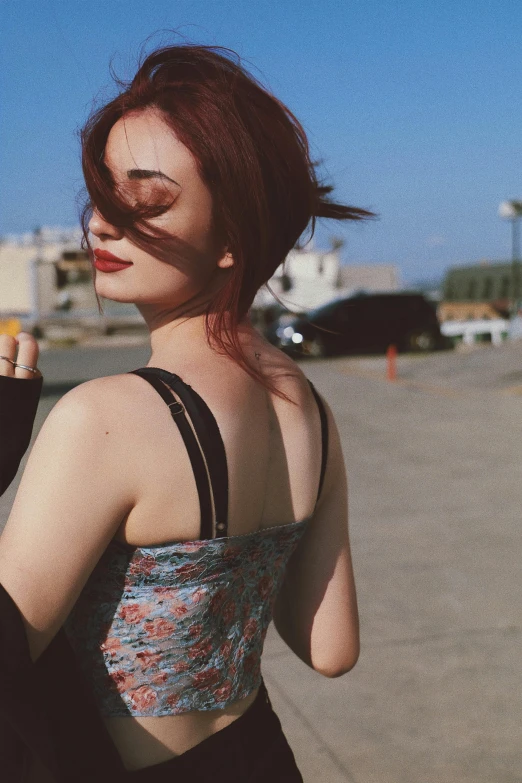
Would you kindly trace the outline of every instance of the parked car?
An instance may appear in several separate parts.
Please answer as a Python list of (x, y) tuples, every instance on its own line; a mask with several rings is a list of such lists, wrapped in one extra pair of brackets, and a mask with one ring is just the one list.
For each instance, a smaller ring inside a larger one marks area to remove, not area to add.
[(439, 350), (453, 348), (452, 341), (442, 334), (434, 305), (421, 294), (414, 292), (399, 292), (395, 293), (358, 293), (348, 298), (335, 300), (302, 316), (292, 318), (282, 316), (266, 330), (265, 335), (269, 341), (291, 355), (316, 357), (339, 355), (384, 353), (390, 344), (394, 344), (399, 352)]

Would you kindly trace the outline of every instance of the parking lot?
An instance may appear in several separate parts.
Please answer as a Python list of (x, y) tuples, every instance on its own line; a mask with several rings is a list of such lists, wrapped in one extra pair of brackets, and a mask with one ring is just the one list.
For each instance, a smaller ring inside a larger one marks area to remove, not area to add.
[[(265, 648), (263, 670), (268, 690), (307, 783), (519, 783), (522, 779), (521, 571), (522, 447), (522, 341), (470, 351), (398, 357), (398, 381), (386, 382), (384, 358), (311, 360), (301, 366), (332, 407), (341, 432), (349, 479), (351, 535), (361, 618), (361, 657), (354, 670), (343, 677), (331, 681), (310, 670), (290, 652), (271, 625)], [(72, 383), (139, 367), (148, 361), (148, 346), (121, 346), (42, 351), (40, 365), (46, 381), (33, 437), (52, 406)], [(0, 524), (6, 521), (18, 479), (0, 501)]]

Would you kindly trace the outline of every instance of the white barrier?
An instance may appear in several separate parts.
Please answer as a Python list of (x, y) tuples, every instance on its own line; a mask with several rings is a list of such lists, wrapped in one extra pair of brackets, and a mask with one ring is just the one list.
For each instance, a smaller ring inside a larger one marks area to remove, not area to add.
[(442, 323), (440, 327), (442, 334), (451, 338), (461, 339), (464, 344), (470, 345), (483, 340), (485, 338), (494, 345), (500, 344), (508, 337), (509, 329), (509, 320), (500, 319), (486, 319), (462, 321), (446, 321)]

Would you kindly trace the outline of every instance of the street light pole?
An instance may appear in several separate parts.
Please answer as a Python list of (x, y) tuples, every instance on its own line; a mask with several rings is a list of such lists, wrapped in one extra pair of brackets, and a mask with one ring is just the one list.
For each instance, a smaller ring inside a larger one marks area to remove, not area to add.
[(39, 270), (43, 260), (43, 247), (44, 243), (43, 238), (42, 229), (39, 227), (34, 230), (33, 234), (35, 250), (35, 255), (30, 262), (30, 279), (31, 301), (31, 313), (33, 330), (35, 327), (39, 328), (41, 313), (40, 311)]
[(512, 262), (511, 309), (511, 317), (515, 318), (518, 312), (520, 303), (520, 220), (522, 217), (522, 201), (514, 200), (510, 200), (501, 203), (499, 207), (499, 217), (510, 220), (512, 225)]
[(512, 264), (513, 286), (513, 315), (517, 314), (519, 308), (520, 292), (520, 216), (512, 217)]

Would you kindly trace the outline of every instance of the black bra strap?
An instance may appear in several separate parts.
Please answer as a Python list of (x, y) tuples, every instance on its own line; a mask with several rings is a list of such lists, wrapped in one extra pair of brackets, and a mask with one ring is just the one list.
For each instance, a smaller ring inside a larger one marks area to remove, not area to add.
[[(216, 520), (216, 536), (227, 536), (228, 526), (228, 469), (224, 444), (215, 417), (201, 396), (178, 376), (161, 368), (145, 367), (130, 371), (144, 378), (155, 388), (167, 405), (184, 441), (193, 468), (201, 510), (201, 539), (213, 539), (213, 521), (211, 495), (213, 495)], [(312, 382), (308, 380), (319, 409), (321, 425), (322, 457), (319, 484), (316, 503), (319, 499), (323, 485), (326, 468), (328, 449), (328, 431), (326, 411), (323, 403)], [(173, 399), (165, 384), (177, 394), (182, 403)], [(190, 415), (197, 439), (186, 417), (185, 411)]]
[(160, 375), (180, 398), (185, 406), (191, 418), (203, 451), (209, 472), (215, 507), (217, 535), (223, 536), (227, 535), (228, 517), (228, 468), (224, 443), (215, 417), (205, 401), (191, 386), (183, 381), (179, 376), (169, 373), (170, 379)]
[(328, 449), (328, 428), (326, 411), (323, 403), (312, 382), (308, 379), (319, 409), (321, 424), (322, 454), (321, 467), (319, 485), (316, 503), (318, 502), (323, 484), (326, 469)]
[[(210, 492), (213, 494), (216, 519), (216, 536), (226, 536), (228, 525), (228, 471), (224, 444), (215, 418), (205, 402), (195, 391), (178, 376), (160, 368), (145, 367), (132, 371), (150, 382), (169, 406), (174, 420), (180, 430), (193, 466), (201, 508), (201, 539), (213, 539), (213, 521)], [(172, 402), (172, 397), (165, 387), (164, 382), (180, 397), (181, 403)], [(190, 418), (197, 436), (197, 440), (185, 416), (185, 409)]]

